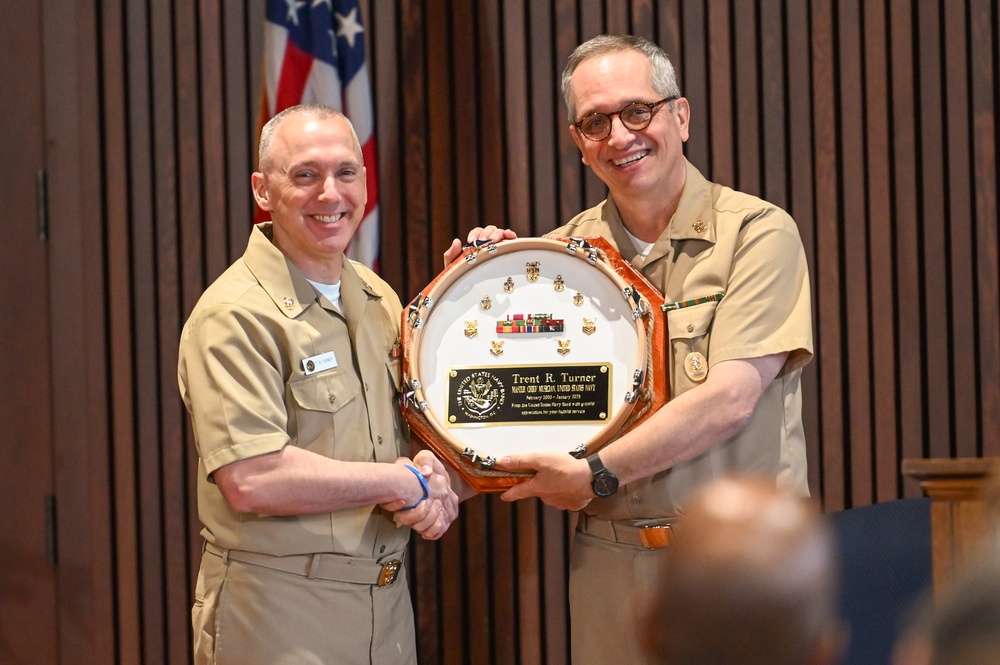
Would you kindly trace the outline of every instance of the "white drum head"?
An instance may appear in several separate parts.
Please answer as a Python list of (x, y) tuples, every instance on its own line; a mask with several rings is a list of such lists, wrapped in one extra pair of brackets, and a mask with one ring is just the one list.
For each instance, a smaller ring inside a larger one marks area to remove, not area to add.
[(404, 328), (408, 328), (406, 379), (411, 390), (411, 405), (429, 423), (436, 437), (469, 463), (491, 470), (504, 455), (556, 450), (581, 457), (594, 451), (618, 431), (634, 409), (646, 372), (649, 350), (647, 327), (650, 304), (619, 276), (598, 250), (549, 239), (522, 239), (500, 243), (450, 267), (404, 312)]

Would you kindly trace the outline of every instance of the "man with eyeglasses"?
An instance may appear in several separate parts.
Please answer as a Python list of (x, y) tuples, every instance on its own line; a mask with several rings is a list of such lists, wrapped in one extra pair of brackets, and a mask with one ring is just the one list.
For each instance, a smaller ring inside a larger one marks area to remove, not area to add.
[[(671, 63), (662, 49), (641, 37), (603, 35), (582, 44), (570, 56), (561, 80), (572, 135), (584, 161), (609, 188), (608, 198), (549, 235), (559, 237), (603, 236), (664, 294), (668, 347), (665, 351), (671, 400), (644, 422), (584, 460), (556, 453), (521, 454), (499, 460), (503, 467), (538, 471), (535, 476), (502, 494), (505, 501), (534, 496), (557, 508), (581, 511), (571, 555), (570, 596), (573, 663), (647, 662), (632, 636), (636, 606), (643, 593), (654, 587), (656, 565), (669, 554), (670, 526), (682, 512), (684, 498), (696, 487), (723, 475), (749, 473), (774, 478), (775, 484), (799, 494), (808, 495), (804, 435), (801, 420), (801, 369), (812, 357), (810, 294), (805, 255), (795, 223), (783, 210), (757, 198), (708, 181), (682, 154), (689, 135), (691, 108), (679, 89)], [(471, 231), (468, 241), (514, 237), (512, 232), (491, 227)], [(445, 255), (446, 261), (458, 255), (462, 245), (457, 239)]]

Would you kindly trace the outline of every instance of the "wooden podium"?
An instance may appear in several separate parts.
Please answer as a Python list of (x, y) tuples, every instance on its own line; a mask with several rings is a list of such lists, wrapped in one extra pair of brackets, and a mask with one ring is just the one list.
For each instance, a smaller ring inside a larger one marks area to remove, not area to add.
[(985, 555), (1000, 559), (1000, 515), (994, 513), (1000, 509), (997, 497), (987, 497), (988, 491), (995, 491), (995, 475), (1000, 472), (1000, 458), (961, 458), (957, 459), (910, 459), (902, 461), (902, 474), (917, 479), (925, 495), (931, 498), (931, 540), (933, 576), (935, 595), (940, 595), (957, 573), (972, 561)]

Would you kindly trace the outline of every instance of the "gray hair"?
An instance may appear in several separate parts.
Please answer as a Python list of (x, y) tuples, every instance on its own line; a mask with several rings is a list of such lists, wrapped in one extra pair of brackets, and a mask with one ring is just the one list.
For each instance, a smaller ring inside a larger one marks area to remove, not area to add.
[(652, 82), (654, 89), (662, 98), (671, 97), (680, 97), (681, 93), (677, 82), (674, 68), (666, 52), (653, 42), (643, 37), (630, 35), (599, 35), (578, 46), (569, 57), (562, 75), (561, 88), (570, 123), (576, 122), (576, 111), (571, 93), (572, 76), (578, 66), (587, 59), (611, 53), (633, 50), (643, 53), (652, 63)]
[(271, 142), (277, 128), (284, 120), (293, 115), (308, 115), (320, 120), (332, 117), (340, 117), (346, 122), (360, 151), (360, 141), (351, 121), (339, 110), (331, 106), (323, 104), (301, 104), (284, 109), (271, 118), (262, 128), (259, 141), (258, 160), (258, 170), (262, 172), (271, 167), (269, 151)]

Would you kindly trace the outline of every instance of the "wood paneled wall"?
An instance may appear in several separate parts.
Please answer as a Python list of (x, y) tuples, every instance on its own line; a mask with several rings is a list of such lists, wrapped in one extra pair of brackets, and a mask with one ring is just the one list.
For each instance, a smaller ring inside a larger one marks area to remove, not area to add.
[[(564, 59), (578, 42), (601, 32), (633, 32), (653, 38), (671, 54), (694, 113), (687, 155), (707, 176), (785, 206), (799, 225), (812, 271), (817, 356), (804, 375), (811, 486), (829, 511), (918, 493), (899, 476), (901, 458), (1000, 455), (1000, 271), (998, 267), (997, 170), (1000, 22), (991, 0), (550, 0), (364, 0), (377, 120), (383, 273), (405, 302), (434, 276), (449, 241), (476, 225), (497, 224), (527, 235), (544, 233), (605, 196), (602, 184), (582, 165), (567, 131), (557, 85)], [(177, 334), (203, 288), (243, 251), (251, 218), (250, 188), (263, 9), (260, 0), (177, 0), (169, 3), (122, 0), (44, 0), (48, 161), (49, 171), (66, 175), (71, 188), (51, 190), (54, 325), (56, 486), (74, 497), (60, 517), (81, 562), (67, 582), (83, 579), (79, 605), (59, 615), (72, 646), (61, 649), (62, 662), (178, 663), (189, 658), (189, 610), (200, 545), (193, 488), (195, 454), (175, 378)], [(463, 517), (439, 543), (415, 543), (412, 566), (421, 655), (424, 663), (567, 663), (566, 587), (569, 517), (530, 501), (511, 506), (489, 496), (466, 502)], [(67, 471), (74, 465), (97, 470), (82, 480)], [(74, 348), (73, 331), (86, 333)]]

